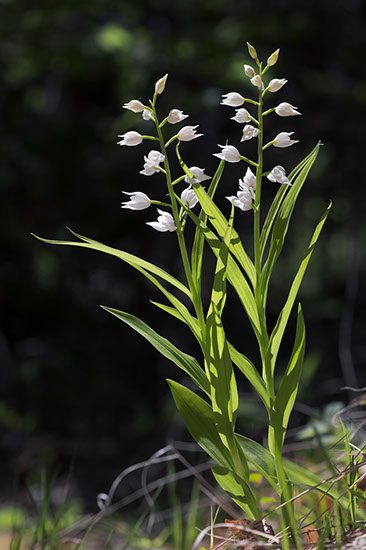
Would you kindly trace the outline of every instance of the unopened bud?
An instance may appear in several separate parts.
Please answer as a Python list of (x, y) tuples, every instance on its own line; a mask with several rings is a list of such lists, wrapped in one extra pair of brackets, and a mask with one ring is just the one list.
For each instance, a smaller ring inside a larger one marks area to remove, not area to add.
[(267, 60), (267, 64), (268, 66), (272, 66), (276, 64), (279, 55), (280, 49), (277, 49), (276, 51), (271, 54)]
[(252, 58), (256, 60), (258, 59), (257, 57), (257, 53), (254, 47), (248, 42), (247, 41), (247, 45), (249, 53)]

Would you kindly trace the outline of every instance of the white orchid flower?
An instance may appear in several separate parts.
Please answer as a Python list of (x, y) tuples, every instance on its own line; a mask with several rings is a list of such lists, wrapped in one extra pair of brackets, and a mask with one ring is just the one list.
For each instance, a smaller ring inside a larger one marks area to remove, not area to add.
[(144, 109), (142, 113), (142, 118), (145, 120), (154, 120), (154, 116), (152, 112), (147, 109)]
[(150, 176), (159, 171), (159, 164), (164, 161), (165, 157), (161, 152), (155, 150), (151, 150), (148, 155), (149, 156), (144, 156), (144, 168), (140, 173), (147, 176)]
[(250, 189), (246, 189), (242, 191), (238, 191), (236, 196), (230, 196), (226, 197), (230, 202), (234, 204), (234, 206), (239, 208), (243, 211), (247, 211), (252, 209), (252, 196), (249, 190)]
[(182, 202), (185, 203), (188, 207), (192, 209), (198, 202), (198, 200), (197, 196), (195, 192), (190, 185), (182, 192), (181, 197)]
[(251, 125), (247, 124), (244, 127), (242, 137), (240, 141), (245, 141), (249, 140), (258, 135), (258, 129)]
[(277, 182), (281, 184), (286, 184), (291, 186), (292, 185), (288, 178), (286, 177), (286, 173), (284, 168), (282, 166), (278, 165), (279, 166), (275, 166), (267, 176), (268, 179), (272, 182)]
[(155, 93), (160, 94), (164, 91), (168, 74), (165, 75), (165, 76), (158, 80), (155, 84)]
[(253, 68), (249, 65), (245, 64), (244, 67), (244, 71), (247, 77), (252, 78), (255, 76), (255, 72)]
[(290, 139), (290, 136), (295, 132), (281, 132), (275, 137), (273, 145), (279, 148), (283, 148), (288, 147), (298, 142), (298, 140), (294, 140)]
[(231, 92), (226, 94), (225, 94), (221, 97), (225, 98), (221, 103), (221, 105), (224, 105), (232, 107), (238, 107), (243, 104), (244, 104), (245, 100), (245, 98), (238, 93), (236, 92)]
[(252, 170), (248, 167), (244, 177), (243, 180), (239, 179), (239, 187), (242, 192), (247, 189), (248, 191), (251, 186), (255, 191), (256, 187), (256, 177)]
[(121, 208), (124, 208), (134, 210), (143, 210), (147, 208), (152, 204), (149, 198), (145, 193), (137, 191), (133, 192), (123, 192), (123, 193), (130, 196), (130, 200), (127, 202), (122, 202)]
[(194, 176), (194, 178), (189, 178), (188, 174), (187, 176), (186, 174), (184, 181), (190, 184), (197, 183), (210, 179), (211, 179), (211, 176), (209, 176), (204, 173), (205, 171), (206, 170), (195, 166), (189, 167), (190, 173), (191, 171)]
[(132, 100), (122, 106), (124, 107), (123, 108), (130, 110), (136, 113), (141, 112), (145, 109), (145, 106), (138, 100)]
[(250, 121), (250, 114), (245, 108), (241, 108), (236, 110), (236, 115), (233, 117), (231, 117), (231, 120), (233, 120), (239, 123), (245, 123)]
[(235, 163), (240, 161), (241, 160), (239, 151), (233, 146), (228, 145), (224, 146), (218, 145), (222, 149), (221, 153), (216, 153), (212, 155), (215, 156), (228, 162)]
[(274, 92), (276, 92), (282, 88), (288, 81), (289, 80), (283, 79), (272, 79), (269, 84), (268, 86), (268, 90), (273, 93)]
[(276, 114), (282, 117), (286, 117), (290, 116), (301, 115), (301, 114), (297, 109), (297, 108), (290, 104), (285, 102), (281, 102), (275, 109)]
[(180, 141), (190, 141), (199, 137), (203, 136), (203, 134), (196, 134), (196, 128), (198, 128), (198, 125), (194, 126), (186, 126), (182, 128), (181, 129), (178, 133), (177, 136)]
[(160, 214), (155, 222), (147, 222), (146, 224), (152, 227), (156, 230), (160, 232), (172, 232), (176, 230), (176, 226), (175, 225), (173, 216), (170, 213), (157, 209), (158, 213)]
[(187, 118), (189, 115), (184, 114), (181, 110), (176, 109), (172, 109), (169, 113), (167, 120), (169, 124), (175, 124), (180, 122)]
[(254, 77), (250, 79), (250, 81), (254, 87), (255, 86), (259, 88), (259, 89), (263, 89), (263, 82), (260, 76), (259, 75), (255, 75)]
[(130, 146), (135, 146), (139, 144), (143, 141), (143, 138), (138, 132), (134, 131), (130, 131), (126, 133), (118, 136), (123, 138), (122, 140), (118, 142), (118, 145), (125, 146), (123, 145)]

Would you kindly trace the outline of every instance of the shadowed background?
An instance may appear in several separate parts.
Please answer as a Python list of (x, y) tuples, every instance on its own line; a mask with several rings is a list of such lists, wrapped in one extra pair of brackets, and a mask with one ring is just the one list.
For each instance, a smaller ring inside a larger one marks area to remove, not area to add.
[[(267, 100), (269, 108), (284, 100), (297, 106), (303, 117), (268, 117), (268, 140), (280, 131), (293, 131), (300, 144), (268, 153), (268, 169), (280, 163), (289, 171), (321, 140), (324, 144), (294, 213), (285, 251), (274, 276), (268, 319), (273, 322), (284, 301), (297, 264), (306, 249), (313, 227), (332, 198), (335, 203), (300, 293), (308, 328), (308, 355), (300, 401), (317, 410), (330, 401), (348, 400), (342, 385), (364, 385), (365, 340), (364, 232), (364, 161), (366, 88), (365, 5), (361, 0), (321, 1), (188, 0), (181, 2), (167, 0), (34, 2), (2, 0), (0, 4), (1, 136), (1, 181), (0, 336), (1, 377), (0, 412), (2, 471), (10, 486), (45, 466), (62, 473), (73, 463), (76, 484), (92, 508), (96, 491), (105, 490), (121, 468), (149, 456), (170, 437), (185, 438), (187, 434), (176, 412), (164, 378), (181, 379), (182, 374), (143, 340), (98, 306), (102, 304), (134, 313), (189, 354), (199, 352), (188, 331), (151, 305), (148, 300), (160, 298), (154, 289), (127, 265), (96, 252), (43, 245), (30, 236), (31, 231), (48, 238), (69, 239), (66, 225), (84, 235), (155, 262), (176, 275), (183, 275), (174, 234), (159, 234), (144, 224), (156, 218), (154, 208), (138, 213), (120, 209), (121, 191), (143, 190), (152, 198), (164, 200), (165, 190), (162, 175), (147, 178), (139, 174), (151, 143), (125, 149), (117, 146), (117, 135), (133, 129), (148, 134), (151, 126), (141, 116), (121, 109), (123, 103), (135, 98), (147, 103), (157, 79), (169, 72), (167, 86), (157, 105), (162, 118), (174, 107), (190, 115), (187, 124), (199, 124), (204, 137), (180, 147), (187, 164), (201, 166), (212, 176), (217, 166), (217, 143), (240, 143), (240, 126), (229, 119), (236, 111), (219, 105), (222, 94), (234, 90), (253, 98), (256, 92), (243, 73), (243, 63), (252, 63), (244, 43), (252, 42), (263, 61), (280, 46), (280, 59), (269, 75), (289, 79), (285, 87)], [(244, 353), (255, 360), (257, 351), (243, 313), (230, 301), (230, 317), (226, 315), (227, 330)], [(262, 427), (258, 405), (247, 399), (239, 423), (241, 432), (261, 438)], [(230, 211), (224, 196), (234, 194), (245, 166), (226, 166), (218, 194), (220, 205)], [(236, 213), (236, 229), (250, 241), (250, 213)], [(264, 202), (268, 204), (276, 189), (270, 182), (264, 184)], [(283, 350), (284, 359), (292, 346), (291, 329)], [(253, 143), (240, 147), (244, 155), (253, 151)], [(299, 412), (293, 419), (294, 427), (305, 420)]]

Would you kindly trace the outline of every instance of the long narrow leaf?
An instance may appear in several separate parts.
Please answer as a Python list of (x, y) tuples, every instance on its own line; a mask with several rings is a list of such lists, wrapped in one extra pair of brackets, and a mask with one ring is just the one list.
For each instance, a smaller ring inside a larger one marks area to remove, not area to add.
[(145, 323), (133, 315), (115, 309), (101, 306), (107, 311), (128, 325), (150, 342), (162, 355), (172, 361), (180, 368), (187, 373), (197, 386), (201, 389), (209, 396), (210, 392), (209, 382), (205, 373), (196, 360), (192, 357), (183, 352), (176, 347), (168, 340), (157, 333)]
[(213, 474), (217, 482), (226, 493), (246, 512), (250, 519), (259, 519), (261, 515), (257, 502), (248, 483), (234, 472), (222, 466), (217, 466), (212, 468)]
[(233, 466), (229, 452), (220, 439), (215, 423), (214, 413), (208, 403), (191, 391), (175, 381), (168, 379), (167, 381), (172, 392), (174, 400), (187, 428), (195, 440), (217, 464), (232, 469)]
[[(228, 222), (227, 220), (220, 210), (211, 199), (200, 184), (193, 184), (193, 187), (196, 193), (200, 203), (208, 218), (218, 233), (219, 236), (222, 240), (226, 230)], [(255, 283), (255, 269), (252, 261), (245, 251), (239, 236), (234, 229), (232, 232), (232, 241), (230, 247), (230, 251), (238, 261), (244, 270), (253, 287)]]
[(269, 344), (269, 360), (270, 358), (272, 373), (274, 370), (276, 360), (286, 326), (300, 287), (303, 278), (315, 246), (326, 220), (332, 206), (332, 202), (330, 204), (322, 216), (313, 234), (305, 257), (301, 263), (292, 284), (285, 304), (279, 316), (275, 326), (272, 332)]
[(315, 149), (309, 160), (304, 166), (296, 178), (292, 186), (286, 196), (279, 211), (273, 226), (271, 242), (267, 259), (262, 272), (261, 283), (262, 293), (265, 297), (267, 294), (269, 281), (274, 265), (278, 258), (282, 250), (292, 213), (298, 196), (310, 170), (317, 156), (319, 148), (319, 144)]
[(217, 262), (211, 296), (211, 301), (207, 317), (206, 328), (206, 337), (207, 347), (206, 360), (211, 389), (211, 400), (217, 427), (220, 436), (225, 445), (230, 448), (233, 435), (238, 404), (238, 393), (233, 369), (225, 333), (222, 322), (222, 315), (226, 298), (226, 271), (228, 262), (230, 241), (234, 215), (234, 207), (232, 207), (231, 215), (217, 258)]
[(279, 446), (282, 446), (288, 424), (289, 419), (296, 397), (302, 369), (305, 350), (305, 326), (300, 303), (298, 309), (296, 333), (293, 349), (286, 371), (282, 379), (274, 404), (270, 417), (270, 428), (278, 439)]
[(41, 241), (49, 244), (64, 245), (91, 249), (103, 252), (110, 255), (117, 257), (135, 268), (139, 270), (142, 268), (149, 272), (153, 273), (162, 279), (166, 281), (188, 296), (191, 300), (191, 294), (189, 289), (177, 279), (162, 269), (149, 262), (129, 253), (108, 246), (78, 234), (70, 230), (73, 234), (84, 242), (78, 242), (46, 239), (38, 236), (32, 233), (34, 237)]
[[(228, 280), (234, 288), (246, 312), (256, 334), (259, 339), (261, 336), (261, 328), (254, 297), (251, 289), (245, 277), (241, 271), (234, 258), (229, 254), (226, 274)], [(216, 257), (219, 255), (221, 244), (220, 239), (208, 228), (206, 224), (199, 219), (191, 210), (187, 210), (188, 214), (202, 233), (207, 241)], [(230, 252), (231, 248), (232, 244), (230, 244)]]
[[(204, 248), (204, 241), (205, 243), (204, 235), (196, 228), (195, 235), (191, 253), (192, 265), (192, 275), (196, 285), (197, 291), (200, 292), (201, 286), (201, 277)], [(221, 160), (208, 190), (208, 196), (212, 199), (216, 190), (225, 166), (225, 161)], [(200, 220), (205, 223), (207, 219), (207, 216), (204, 210), (202, 209), (199, 215)]]
[(249, 359), (238, 351), (233, 345), (229, 343), (229, 350), (232, 362), (237, 366), (247, 379), (256, 391), (266, 407), (269, 411), (270, 403), (269, 398), (264, 382), (259, 373), (255, 367)]
[[(262, 230), (260, 238), (260, 253), (262, 258), (269, 235), (271, 229), (276, 217), (278, 211), (286, 194), (289, 189), (288, 185), (281, 185), (272, 203), (265, 220)], [(316, 147), (312, 150), (310, 154), (305, 157), (291, 172), (288, 177), (289, 181), (292, 182), (304, 167), (311, 161), (313, 156), (317, 154), (320, 144), (319, 142)]]

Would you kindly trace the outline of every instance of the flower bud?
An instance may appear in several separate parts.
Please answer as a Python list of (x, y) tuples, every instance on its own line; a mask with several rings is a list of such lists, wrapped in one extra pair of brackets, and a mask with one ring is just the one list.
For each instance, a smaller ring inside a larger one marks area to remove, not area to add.
[(244, 67), (244, 71), (247, 77), (251, 78), (255, 76), (255, 72), (253, 68), (249, 65), (245, 64)]
[(134, 131), (130, 131), (126, 133), (117, 137), (119, 137), (123, 138), (122, 140), (118, 142), (118, 145), (125, 146), (123, 145), (130, 146), (135, 146), (139, 144), (143, 141), (143, 138), (138, 132)]
[(239, 151), (233, 146), (227, 145), (224, 146), (218, 145), (222, 150), (221, 153), (216, 153), (212, 155), (215, 156), (228, 162), (235, 163), (240, 161), (241, 160)]
[(281, 49), (277, 49), (276, 51), (271, 54), (267, 60), (267, 64), (268, 66), (272, 66), (276, 64), (277, 62), (280, 50)]
[(254, 47), (248, 42), (247, 41), (247, 45), (250, 56), (254, 59), (257, 60), (257, 53)]
[(260, 89), (264, 88), (263, 87), (263, 83), (261, 77), (259, 75), (255, 75), (250, 81), (252, 84)]
[(172, 109), (169, 113), (167, 120), (169, 124), (174, 124), (178, 123), (182, 121), (190, 115), (186, 115), (180, 110), (176, 109)]
[(124, 107), (123, 108), (130, 110), (136, 113), (141, 112), (145, 109), (145, 106), (138, 100), (132, 100), (122, 106)]
[(289, 137), (295, 132), (281, 132), (275, 137), (273, 145), (276, 147), (281, 148), (285, 148), (290, 146), (298, 142), (298, 140), (293, 140)]
[(288, 81), (285, 79), (272, 79), (269, 84), (268, 87), (269, 91), (273, 93), (274, 92), (276, 92), (282, 88)]
[(286, 102), (283, 102), (278, 105), (275, 109), (276, 114), (282, 117), (301, 115), (301, 113), (296, 109), (298, 108)]
[(160, 94), (164, 91), (166, 82), (168, 75), (167, 73), (166, 75), (157, 81), (155, 85), (155, 93)]
[(196, 128), (198, 128), (198, 125), (194, 126), (186, 126), (182, 128), (181, 129), (178, 133), (177, 136), (180, 141), (190, 141), (197, 138), (202, 136), (204, 134), (196, 134)]
[(220, 105), (225, 105), (233, 107), (237, 107), (245, 103), (245, 98), (240, 94), (236, 92), (231, 92), (223, 95), (223, 100)]

